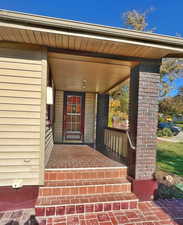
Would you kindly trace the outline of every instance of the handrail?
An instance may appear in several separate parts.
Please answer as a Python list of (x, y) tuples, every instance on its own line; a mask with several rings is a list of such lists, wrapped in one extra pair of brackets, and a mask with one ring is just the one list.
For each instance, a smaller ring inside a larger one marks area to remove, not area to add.
[(104, 140), (104, 144), (107, 150), (113, 153), (114, 155), (115, 153), (117, 157), (121, 157), (125, 159), (127, 158), (127, 144), (128, 140), (127, 135), (127, 129), (124, 129), (114, 128), (107, 127), (103, 130), (105, 130)]
[(113, 131), (118, 131), (121, 132), (119, 131), (123, 132), (127, 132), (129, 130), (127, 129), (121, 128), (107, 127), (104, 129), (115, 130)]
[(129, 134), (129, 133), (128, 129), (115, 128), (111, 127), (106, 127), (106, 129), (117, 131), (126, 132), (127, 134), (128, 139), (130, 144), (131, 149), (135, 150), (135, 148), (136, 150), (135, 145), (133, 145), (131, 138)]
[(131, 149), (135, 150), (136, 149), (132, 142), (128, 131), (127, 130), (127, 135), (130, 145)]

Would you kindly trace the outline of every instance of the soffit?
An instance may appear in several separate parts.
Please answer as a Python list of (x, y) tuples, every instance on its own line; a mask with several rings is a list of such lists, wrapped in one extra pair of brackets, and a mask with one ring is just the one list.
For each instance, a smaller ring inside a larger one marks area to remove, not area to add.
[(152, 59), (157, 59), (171, 55), (183, 54), (183, 48), (179, 47), (173, 47), (168, 45), (164, 45), (156, 43), (151, 43), (144, 40), (129, 39), (126, 37), (120, 37), (118, 36), (110, 37), (93, 33), (94, 34), (87, 34), (80, 32), (53, 29), (36, 27), (32, 26), (22, 25), (11, 23), (0, 22), (0, 41), (7, 41), (38, 45), (49, 47), (86, 52), (100, 53), (104, 54), (121, 56), (132, 57), (136, 57)]

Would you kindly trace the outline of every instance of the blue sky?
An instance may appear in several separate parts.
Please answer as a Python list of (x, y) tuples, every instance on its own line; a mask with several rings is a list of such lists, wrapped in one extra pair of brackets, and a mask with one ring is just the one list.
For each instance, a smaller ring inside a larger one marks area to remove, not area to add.
[[(183, 24), (182, 26), (183, 18), (183, 0), (119, 0), (54, 0), (50, 1), (46, 0), (0, 0), (0, 8), (3, 9), (20, 11), (21, 12), (37, 14), (68, 19), (99, 24), (119, 27), (123, 27), (121, 16), (123, 12), (134, 9), (138, 10), (143, 11), (153, 6), (154, 10), (150, 15), (148, 19), (149, 27), (156, 27), (156, 33), (168, 35), (176, 35), (177, 33), (183, 36)], [(179, 79), (173, 84), (177, 87), (178, 86), (183, 85), (183, 79)], [(177, 92), (174, 91), (170, 94), (174, 94)]]

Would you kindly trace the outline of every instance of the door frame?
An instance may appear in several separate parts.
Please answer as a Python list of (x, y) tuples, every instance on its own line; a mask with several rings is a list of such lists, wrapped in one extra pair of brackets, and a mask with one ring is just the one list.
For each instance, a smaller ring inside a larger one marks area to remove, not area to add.
[[(73, 95), (80, 96), (82, 97), (82, 101), (81, 116), (82, 120), (81, 118), (81, 140), (78, 142), (83, 143), (84, 143), (84, 132), (85, 128), (84, 130), (85, 118), (85, 92), (68, 91), (64, 91), (64, 95), (63, 108), (63, 116), (62, 133), (63, 133), (62, 138), (62, 142), (65, 143), (64, 132), (65, 122), (64, 118), (66, 113), (67, 105), (66, 106), (67, 100), (67, 95)], [(74, 140), (70, 142), (71, 143), (73, 144), (74, 142)], [(77, 142), (79, 141), (75, 140), (76, 143), (79, 143)], [(67, 142), (68, 143), (69, 143), (69, 139)]]

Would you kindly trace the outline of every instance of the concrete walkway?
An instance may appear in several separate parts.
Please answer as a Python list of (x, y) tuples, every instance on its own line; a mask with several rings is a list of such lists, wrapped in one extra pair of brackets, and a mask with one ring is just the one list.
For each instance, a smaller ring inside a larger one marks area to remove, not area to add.
[(183, 142), (183, 131), (181, 131), (178, 135), (171, 137), (158, 137), (158, 140), (164, 141), (175, 142)]

